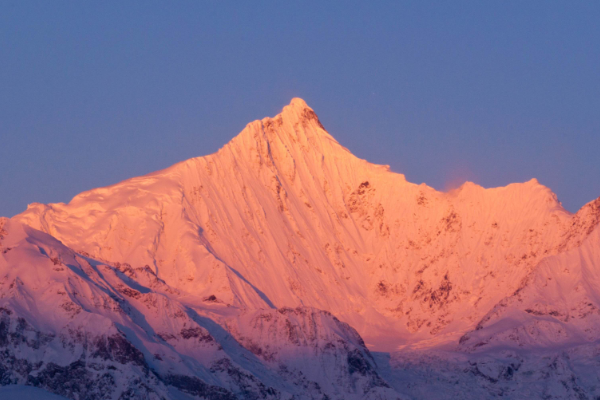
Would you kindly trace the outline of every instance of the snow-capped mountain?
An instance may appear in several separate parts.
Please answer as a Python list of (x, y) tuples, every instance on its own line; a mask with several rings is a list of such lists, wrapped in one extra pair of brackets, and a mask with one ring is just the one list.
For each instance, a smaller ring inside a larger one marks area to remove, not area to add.
[[(253, 122), (215, 154), (187, 160), (164, 170), (80, 194), (67, 204), (31, 204), (24, 213), (0, 221), (0, 384), (30, 384), (73, 399), (157, 398), (326, 398), (389, 399), (430, 396), (433, 392), (407, 384), (438, 379), (438, 388), (450, 387), (454, 375), (467, 387), (482, 376), (488, 377), (471, 396), (497, 396), (497, 384), (514, 360), (503, 351), (522, 358), (520, 364), (543, 365), (544, 355), (521, 356), (519, 351), (551, 351), (593, 345), (600, 337), (600, 282), (596, 271), (600, 266), (600, 198), (573, 214), (564, 210), (552, 192), (535, 180), (487, 190), (470, 182), (448, 193), (407, 182), (404, 176), (355, 157), (326, 132), (313, 110), (296, 98), (278, 116)], [(488, 376), (475, 366), (484, 356), (499, 372)], [(508, 395), (528, 379), (510, 379), (501, 392)], [(595, 383), (564, 392), (590, 394)], [(463, 386), (459, 385), (443, 394), (453, 399)], [(392, 351), (390, 358), (370, 351)], [(519, 376), (514, 365), (510, 377)], [(545, 395), (541, 389), (531, 395)]]

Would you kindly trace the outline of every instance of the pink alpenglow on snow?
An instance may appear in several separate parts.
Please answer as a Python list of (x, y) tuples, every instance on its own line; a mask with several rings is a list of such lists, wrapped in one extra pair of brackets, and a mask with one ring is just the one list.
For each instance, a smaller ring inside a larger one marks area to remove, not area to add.
[(487, 189), (468, 181), (447, 193), (408, 182), (403, 175), (355, 157), (326, 131), (313, 110), (297, 97), (275, 117), (254, 121), (216, 153), (184, 161), (163, 170), (77, 195), (67, 204), (31, 204), (24, 213), (0, 221), (0, 343), (0, 382), (36, 386), (66, 398), (213, 399), (321, 399), (490, 398), (500, 394), (513, 397), (525, 390), (530, 398), (600, 396), (598, 378), (584, 366), (598, 363), (592, 356), (600, 347), (600, 198), (572, 215), (563, 208), (552, 191), (535, 180)]

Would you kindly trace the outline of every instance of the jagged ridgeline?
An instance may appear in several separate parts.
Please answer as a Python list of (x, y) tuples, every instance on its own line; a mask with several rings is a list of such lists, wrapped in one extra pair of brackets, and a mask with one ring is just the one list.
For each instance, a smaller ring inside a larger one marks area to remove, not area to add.
[[(0, 223), (0, 383), (36, 386), (71, 399), (327, 399), (478, 398), (515, 395), (526, 386), (532, 398), (543, 398), (558, 381), (557, 396), (595, 395), (600, 382), (577, 369), (600, 337), (598, 270), (600, 266), (600, 199), (587, 205), (574, 215), (564, 210), (551, 191), (534, 180), (489, 190), (468, 182), (448, 194), (407, 182), (404, 176), (355, 157), (327, 132), (312, 109), (296, 98), (277, 116), (250, 123), (239, 135), (214, 154), (185, 161), (164, 170), (80, 194), (67, 204), (31, 204), (25, 212)], [(554, 371), (551, 360), (559, 347), (582, 356)], [(529, 384), (535, 366), (553, 371), (538, 378), (539, 386)]]

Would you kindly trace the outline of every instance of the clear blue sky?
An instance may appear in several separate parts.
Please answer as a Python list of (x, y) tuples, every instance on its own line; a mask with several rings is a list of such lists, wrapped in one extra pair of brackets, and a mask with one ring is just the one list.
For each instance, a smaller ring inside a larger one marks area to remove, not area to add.
[(171, 2), (33, 2), (17, 0), (0, 2), (0, 215), (13, 216), (32, 202), (66, 202), (79, 192), (157, 170), (182, 160), (215, 152), (252, 120), (274, 115), (295, 96), (304, 98), (315, 111), (331, 134), (358, 156), (405, 174), (408, 180), (444, 190), (468, 179), (489, 188), (535, 178), (555, 191), (567, 209), (574, 211), (600, 195), (600, 1), (428, 2), (375, 1)]

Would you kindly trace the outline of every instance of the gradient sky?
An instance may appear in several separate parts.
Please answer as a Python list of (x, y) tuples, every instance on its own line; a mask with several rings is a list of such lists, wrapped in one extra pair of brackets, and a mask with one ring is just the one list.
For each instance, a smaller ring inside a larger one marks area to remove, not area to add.
[(237, 134), (250, 121), (277, 114), (294, 97), (303, 97), (335, 138), (358, 156), (405, 174), (408, 180), (447, 190), (469, 179), (488, 188), (536, 178), (555, 192), (570, 212), (600, 196), (600, 2), (517, 1), (511, 2), (349, 2), (267, 1), (249, 2), (31, 2), (18, 0), (0, 2), (0, 215), (13, 216), (32, 202), (68, 202), (76, 193), (161, 169), (181, 160), (214, 152)]

